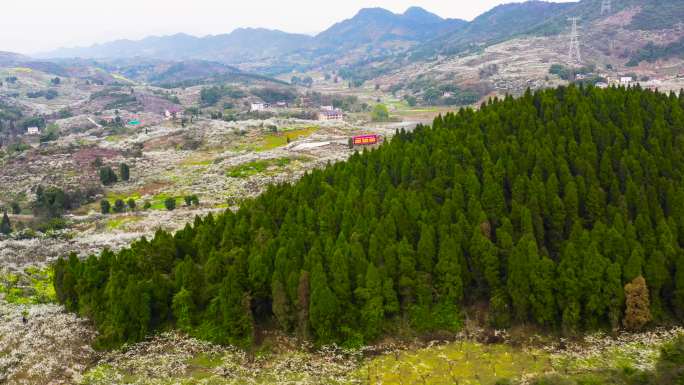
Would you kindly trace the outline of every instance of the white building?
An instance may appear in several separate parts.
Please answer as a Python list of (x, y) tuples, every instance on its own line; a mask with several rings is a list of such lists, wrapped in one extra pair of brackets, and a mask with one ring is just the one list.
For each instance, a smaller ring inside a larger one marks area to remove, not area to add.
[(268, 104), (264, 103), (252, 103), (250, 108), (250, 112), (256, 112), (263, 111), (267, 110), (270, 106)]
[(30, 135), (37, 135), (41, 132), (40, 131), (38, 127), (28, 127), (27, 130), (27, 134)]
[(626, 77), (621, 77), (620, 80), (620, 84), (624, 85), (628, 85), (632, 83), (633, 82), (633, 78), (628, 76)]
[(601, 89), (605, 89), (609, 87), (608, 83), (602, 82), (598, 82), (594, 84), (596, 87)]
[(321, 106), (321, 110), (324, 111), (335, 111), (335, 110), (334, 106), (330, 105), (328, 106)]

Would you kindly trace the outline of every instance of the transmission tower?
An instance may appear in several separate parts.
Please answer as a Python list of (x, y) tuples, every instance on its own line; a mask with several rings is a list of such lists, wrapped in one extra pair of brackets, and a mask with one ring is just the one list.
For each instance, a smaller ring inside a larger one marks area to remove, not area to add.
[(608, 14), (612, 13), (612, 4), (611, 0), (602, 0), (601, 7), (601, 15)]
[(574, 17), (567, 19), (572, 22), (572, 30), (570, 36), (569, 59), (572, 63), (574, 61), (580, 64), (581, 60), (580, 46), (579, 37), (580, 37), (578, 27), (578, 21), (581, 19), (577, 17)]

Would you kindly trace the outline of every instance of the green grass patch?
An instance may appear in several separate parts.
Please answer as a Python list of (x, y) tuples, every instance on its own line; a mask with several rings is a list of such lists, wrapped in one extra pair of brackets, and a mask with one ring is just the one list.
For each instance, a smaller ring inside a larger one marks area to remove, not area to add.
[(112, 143), (117, 143), (123, 140), (124, 139), (123, 136), (119, 135), (110, 135), (105, 138), (106, 143), (107, 142)]
[(206, 158), (208, 157), (201, 154), (197, 156), (191, 156), (185, 159), (181, 162), (181, 166), (187, 167), (204, 166), (209, 166), (213, 164), (215, 160), (214, 158)]
[(150, 210), (160, 210), (164, 211), (167, 210), (165, 205), (165, 201), (169, 198), (176, 198), (176, 208), (180, 208), (183, 203), (183, 196), (175, 196), (164, 193), (161, 193), (154, 195), (150, 202), (151, 205)]
[(542, 373), (552, 368), (550, 358), (546, 353), (539, 351), (522, 351), (506, 345), (485, 345), (468, 342), (459, 342), (441, 346), (423, 349), (411, 352), (405, 352), (398, 355), (385, 355), (368, 362), (358, 372), (357, 378), (368, 380), (372, 383), (397, 384), (465, 384), (493, 385), (502, 380), (509, 379), (520, 379), (524, 374), (535, 373)]
[(128, 224), (134, 223), (138, 222), (142, 220), (142, 218), (138, 216), (119, 216), (121, 217), (112, 218), (107, 221), (107, 230), (114, 230), (119, 229)]
[(136, 202), (140, 200), (141, 199), (141, 195), (140, 194), (136, 192), (137, 193), (127, 194), (123, 194), (111, 193), (107, 194), (107, 195), (106, 199), (113, 205), (115, 201), (120, 199), (124, 201), (125, 203), (129, 201), (128, 200), (132, 199), (136, 201)]
[(47, 268), (41, 269), (34, 267), (29, 267), (22, 273), (18, 274), (6, 272), (0, 272), (0, 293), (4, 294), (5, 299), (8, 303), (19, 304), (30, 304), (53, 303), (57, 301), (56, 295), (53, 284), (54, 278), (54, 272), (52, 268)]
[(288, 157), (273, 159), (254, 161), (238, 165), (230, 168), (227, 172), (227, 176), (234, 178), (244, 178), (263, 173), (272, 168), (279, 170), (281, 170), (295, 161), (306, 162), (310, 161), (310, 159), (305, 157), (296, 157), (292, 158)]
[(261, 160), (257, 161), (254, 161), (236, 166), (228, 170), (228, 176), (234, 178), (244, 178), (264, 172), (272, 163), (268, 160)]

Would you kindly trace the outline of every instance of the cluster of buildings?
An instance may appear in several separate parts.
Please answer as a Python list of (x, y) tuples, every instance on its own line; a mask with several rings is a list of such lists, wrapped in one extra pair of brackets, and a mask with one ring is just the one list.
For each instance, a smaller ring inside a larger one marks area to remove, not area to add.
[[(321, 106), (319, 111), (317, 115), (319, 121), (338, 121), (343, 120), (345, 116), (344, 112), (340, 109), (333, 106)], [(286, 102), (279, 102), (275, 104), (272, 104), (257, 102), (250, 104), (250, 112), (261, 112), (270, 111), (274, 109), (288, 108), (289, 104)]]
[(631, 76), (622, 76), (618, 77), (605, 77), (606, 81), (596, 83), (595, 86), (599, 88), (607, 88), (613, 86), (622, 86), (626, 87), (639, 85), (641, 87), (645, 89), (649, 89), (654, 90), (662, 85), (662, 80), (658, 79), (652, 79), (645, 81), (640, 81)]
[(282, 109), (287, 108), (289, 107), (289, 103), (285, 101), (281, 101), (274, 104), (265, 103), (259, 102), (251, 103), (250, 106), (250, 112), (262, 112), (267, 111), (273, 109)]

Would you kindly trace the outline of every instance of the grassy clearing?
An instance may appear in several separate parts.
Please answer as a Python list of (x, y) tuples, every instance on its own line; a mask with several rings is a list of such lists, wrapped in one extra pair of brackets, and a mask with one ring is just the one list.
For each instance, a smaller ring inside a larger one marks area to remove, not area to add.
[(265, 136), (261, 144), (254, 149), (257, 151), (266, 151), (287, 145), (291, 141), (310, 136), (318, 130), (318, 127), (308, 127), (308, 128), (289, 130), (284, 130), (278, 133), (270, 134)]
[(247, 178), (251, 176), (263, 173), (269, 170), (273, 170), (275, 172), (280, 172), (284, 168), (291, 164), (294, 161), (306, 162), (311, 160), (309, 158), (303, 157), (296, 157), (294, 158), (285, 157), (281, 158), (264, 160), (258, 160), (238, 165), (230, 168), (227, 172), (227, 176), (234, 178)]
[(126, 225), (138, 222), (142, 220), (143, 218), (139, 216), (119, 216), (121, 217), (112, 218), (108, 220), (106, 225), (108, 230), (115, 230), (120, 229)]
[(22, 304), (26, 305), (33, 304), (51, 303), (56, 302), (56, 295), (53, 284), (54, 276), (54, 271), (50, 268), (41, 269), (34, 267), (30, 267), (25, 269), (23, 273), (18, 274), (7, 272), (0, 272), (0, 293), (4, 294), (4, 298), (6, 302), (14, 304)]
[(125, 139), (124, 138), (122, 135), (110, 135), (105, 138), (106, 143), (107, 142), (112, 143), (117, 143)]
[(560, 373), (576, 373), (602, 371), (607, 369), (616, 370), (620, 372), (631, 372), (638, 369), (649, 369), (654, 368), (659, 356), (659, 348), (658, 344), (648, 343), (641, 341), (634, 341), (614, 346), (610, 346), (605, 349), (592, 352), (581, 356), (575, 355), (555, 355), (552, 359), (554, 368)]
[(181, 165), (185, 167), (207, 167), (213, 164), (214, 160), (213, 159), (201, 160), (195, 160), (189, 159), (182, 162)]
[(180, 206), (183, 200), (183, 196), (177, 196), (171, 195), (164, 193), (155, 194), (150, 201), (151, 206), (150, 209), (153, 210), (167, 210), (165, 205), (165, 201), (169, 198), (175, 198), (177, 206), (176, 207)]
[(111, 193), (111, 192), (107, 195), (106, 199), (112, 204), (117, 200), (122, 200), (126, 202), (131, 199), (138, 201), (142, 198), (140, 194), (136, 192), (131, 194), (127, 194)]
[(131, 80), (120, 74), (115, 73), (111, 73), (111, 75), (114, 79), (131, 84), (135, 84), (135, 82)]
[(423, 349), (412, 352), (403, 352), (396, 355), (385, 355), (366, 363), (357, 373), (358, 378), (374, 384), (428, 384), (493, 385), (505, 379), (519, 379), (530, 373), (543, 373), (552, 369), (552, 364), (549, 356), (542, 351), (522, 351), (506, 345), (485, 345), (468, 342), (460, 342), (441, 346)]

